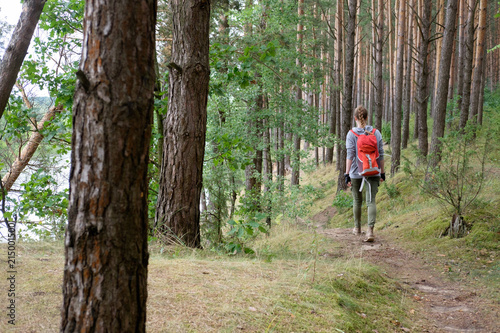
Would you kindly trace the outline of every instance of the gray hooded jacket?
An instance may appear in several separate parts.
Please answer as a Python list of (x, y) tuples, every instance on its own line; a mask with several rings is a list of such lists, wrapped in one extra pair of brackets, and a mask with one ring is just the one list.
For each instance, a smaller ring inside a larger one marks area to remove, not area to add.
[[(360, 179), (363, 177), (358, 173), (357, 156), (357, 147), (356, 145), (357, 141), (357, 137), (350, 131), (349, 131), (346, 138), (346, 142), (347, 158), (353, 161), (349, 174), (351, 179)], [(382, 136), (379, 130), (377, 128), (375, 135), (377, 139), (379, 155), (381, 156), (377, 159), (378, 164), (384, 158), (384, 153)], [(373, 127), (369, 125), (364, 128), (365, 129), (356, 127), (352, 128), (355, 133), (360, 135), (365, 133), (365, 130), (369, 132), (373, 132)]]

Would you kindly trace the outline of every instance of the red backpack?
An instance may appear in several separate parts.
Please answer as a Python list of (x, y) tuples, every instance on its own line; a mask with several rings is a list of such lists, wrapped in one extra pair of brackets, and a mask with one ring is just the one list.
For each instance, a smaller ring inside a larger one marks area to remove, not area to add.
[(352, 130), (351, 131), (357, 138), (357, 157), (358, 173), (364, 177), (368, 177), (380, 175), (381, 170), (380, 169), (377, 162), (377, 158), (379, 158), (379, 153), (378, 148), (377, 139), (375, 135), (376, 129), (373, 129), (372, 133), (364, 134), (361, 135), (357, 134)]

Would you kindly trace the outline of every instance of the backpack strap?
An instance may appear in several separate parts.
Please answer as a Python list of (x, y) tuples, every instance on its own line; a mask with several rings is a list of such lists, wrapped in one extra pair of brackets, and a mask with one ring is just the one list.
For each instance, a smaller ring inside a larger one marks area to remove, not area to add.
[(375, 135), (376, 131), (376, 130), (377, 129), (373, 128), (372, 134)]
[(351, 132), (357, 137), (359, 137), (359, 134), (355, 133), (351, 128), (350, 132)]

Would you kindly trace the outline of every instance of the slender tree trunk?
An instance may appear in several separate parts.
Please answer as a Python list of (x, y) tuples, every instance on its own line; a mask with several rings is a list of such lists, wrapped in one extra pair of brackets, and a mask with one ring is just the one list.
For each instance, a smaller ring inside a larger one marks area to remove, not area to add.
[(190, 0), (184, 1), (174, 0), (171, 2), (173, 17), (173, 30), (172, 61), (169, 65), (170, 69), (169, 96), (169, 108), (165, 122), (163, 163), (161, 168), (160, 183), (155, 222), (160, 231), (169, 237), (182, 240), (189, 247), (200, 247), (199, 211), (200, 192), (202, 187), (202, 173), (205, 144), (209, 71), (209, 34), (210, 2), (203, 0)]
[[(301, 136), (297, 133), (293, 136), (294, 150), (294, 158), (292, 162), (292, 166), (291, 185), (299, 185), (300, 171), (300, 152)], [(303, 29), (304, 27), (301, 21), (304, 15), (304, 0), (299, 0), (298, 5), (298, 16), (299, 22), (297, 26), (297, 52), (299, 56), (302, 54), (303, 48)], [(301, 80), (297, 83), (296, 92), (296, 102), (301, 109), (303, 95), (302, 90), (302, 84)], [(301, 72), (302, 66), (301, 60), (297, 58), (296, 63), (297, 67)], [(297, 130), (302, 125), (300, 120), (302, 111), (299, 111), (299, 120), (297, 126)]]
[(65, 242), (66, 252), (63, 287), (63, 298), (61, 332), (145, 332), (146, 318), (148, 247), (147, 239), (148, 229), (148, 183), (147, 176), (154, 100), (153, 95), (155, 80), (154, 66), (155, 40), (156, 0), (134, 1), (109, 1), (104, 2), (87, 2), (85, 6), (83, 51), (74, 99), (73, 114), (73, 128), (68, 223)]
[[(443, 45), (443, 38), (445, 19), (445, 0), (437, 0), (436, 6), (436, 10), (438, 11), (437, 15), (436, 30), (436, 35), (441, 36), (436, 40), (435, 57), (435, 65), (434, 82), (437, 83), (439, 75), (440, 69), (441, 54)], [(434, 119), (435, 106), (434, 108), (434, 102), (436, 99), (437, 89), (432, 89), (433, 94), (432, 98), (433, 102), (433, 106), (431, 110), (431, 115)], [(428, 5), (427, 3), (423, 5)]]
[(336, 87), (335, 94), (336, 123), (337, 142), (336, 147), (336, 169), (340, 171), (342, 163), (341, 156), (341, 146), (340, 141), (345, 139), (341, 138), (342, 109), (341, 90), (342, 85), (342, 81), (343, 75), (342, 76), (343, 60), (343, 28), (344, 14), (343, 1), (337, 1), (336, 29), (337, 33), (337, 38), (335, 59), (335, 85)]
[(398, 17), (398, 22), (397, 55), (396, 77), (395, 82), (395, 104), (392, 124), (391, 139), (392, 156), (391, 163), (391, 174), (394, 175), (398, 170), (400, 165), (401, 145), (401, 121), (403, 89), (404, 52), (405, 38), (406, 14), (406, 5), (404, 1), (400, 2), (400, 7)]
[(17, 78), (18, 73), (21, 67), (28, 49), (31, 39), (44, 7), (46, 0), (25, 0), (20, 18), (5, 52), (2, 60), (0, 63), (0, 118), (2, 117), (11, 92)]
[(482, 85), (483, 69), (483, 63), (485, 60), (484, 52), (486, 41), (487, 15), (487, 0), (480, 0), (479, 7), (479, 21), (477, 37), (477, 43), (476, 58), (474, 68), (473, 80), (472, 87), (471, 98), (471, 102), (468, 119), (477, 122), (476, 116), (477, 117), (479, 110), (479, 105)]
[[(343, 111), (342, 118), (341, 139), (345, 140), (351, 124), (352, 119), (353, 99), (353, 93), (354, 59), (355, 48), (357, 0), (348, 0), (348, 14), (349, 16), (347, 21), (345, 57), (346, 61), (346, 65), (344, 79), (344, 84), (342, 110)], [(346, 158), (347, 154), (345, 146), (342, 146), (340, 150), (340, 170), (337, 190), (346, 189), (344, 178), (344, 174), (346, 170)]]
[(459, 113), (461, 109), (463, 88), (464, 75), (465, 45), (465, 15), (466, 11), (465, 0), (459, 0), (459, 13), (458, 34), (459, 38), (458, 45), (458, 53), (457, 76), (457, 96), (458, 94), (457, 103), (457, 109)]
[(440, 140), (444, 135), (448, 89), (450, 74), (450, 67), (452, 54), (453, 44), (455, 40), (455, 36), (456, 24), (455, 26), (458, 0), (448, 0), (446, 10), (446, 14), (442, 47), (436, 96), (434, 118), (434, 123), (432, 135), (431, 150), (433, 157), (431, 163), (432, 166), (436, 166), (440, 159)]
[(419, 0), (422, 7), (422, 12), (420, 30), (421, 41), (418, 50), (418, 57), (419, 71), (416, 96), (417, 96), (418, 131), (418, 145), (420, 152), (423, 157), (426, 157), (428, 152), (428, 139), (427, 116), (428, 101), (429, 97), (428, 88), (429, 64), (428, 65), (429, 53), (431, 18), (431, 7), (424, 4), (424, 0)]
[(408, 144), (409, 136), (410, 109), (412, 92), (412, 70), (413, 48), (413, 15), (410, 13), (414, 5), (414, 0), (410, 0), (409, 5), (408, 26), (408, 39), (406, 57), (407, 64), (406, 65), (405, 90), (405, 101), (403, 109), (403, 120), (402, 143), (402, 149), (406, 149)]
[(465, 28), (466, 32), (464, 44), (464, 59), (463, 82), (463, 86), (461, 103), (459, 128), (464, 129), (467, 123), (469, 112), (471, 94), (472, 74), (474, 42), (474, 16), (476, 4), (476, 0), (468, 0), (468, 4), (467, 9), (468, 9), (467, 22)]
[(378, 0), (378, 12), (376, 42), (375, 70), (375, 90), (376, 88), (375, 97), (375, 127), (381, 130), (382, 126), (383, 103), (384, 93), (383, 70), (383, 50), (384, 30), (383, 26), (384, 24), (384, 0)]

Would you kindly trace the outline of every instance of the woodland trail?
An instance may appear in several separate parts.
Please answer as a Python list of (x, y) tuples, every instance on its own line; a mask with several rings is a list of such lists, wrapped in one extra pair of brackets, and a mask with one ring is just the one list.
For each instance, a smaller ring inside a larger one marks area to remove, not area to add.
[(399, 247), (388, 239), (383, 237), (376, 233), (376, 241), (372, 243), (363, 243), (363, 236), (352, 235), (352, 229), (329, 229), (325, 227), (325, 217), (330, 213), (328, 208), (322, 215), (314, 218), (318, 232), (322, 233), (339, 244), (340, 255), (349, 258), (363, 259), (384, 269), (387, 276), (396, 281), (398, 285), (414, 302), (415, 308), (410, 311), (415, 311), (415, 318), (420, 318), (415, 321), (411, 330), (402, 327), (402, 331), (442, 333), (446, 332), (477, 333), (500, 333), (500, 304), (480, 298), (480, 293), (462, 282), (454, 282), (443, 277), (441, 272), (427, 264), (422, 258)]

